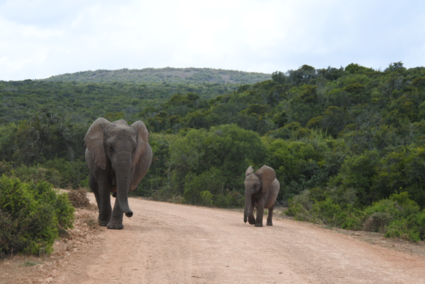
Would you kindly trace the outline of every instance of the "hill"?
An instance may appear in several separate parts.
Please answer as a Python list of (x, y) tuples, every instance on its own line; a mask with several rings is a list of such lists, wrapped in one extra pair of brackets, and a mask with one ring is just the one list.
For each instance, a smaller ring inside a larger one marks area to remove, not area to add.
[(236, 90), (239, 85), (214, 83), (193, 84), (188, 82), (184, 83), (149, 83), (115, 82), (94, 83), (78, 82), (48, 82), (41, 80), (27, 80), (23, 81), (0, 81), (0, 98), (2, 102), (0, 109), (0, 124), (19, 121), (28, 118), (34, 113), (46, 106), (61, 113), (79, 117), (78, 121), (90, 121), (100, 116), (104, 116), (108, 113), (125, 112), (126, 118), (139, 112), (146, 107), (159, 105), (176, 94), (197, 93), (202, 99), (211, 99), (220, 95), (229, 94)]
[(146, 83), (183, 83), (198, 84), (209, 83), (232, 84), (251, 84), (271, 79), (271, 74), (238, 71), (206, 68), (172, 68), (171, 67), (155, 69), (156, 68), (135, 69), (105, 70), (87, 71), (58, 75), (45, 79), (45, 81), (65, 81), (88, 82), (123, 82)]

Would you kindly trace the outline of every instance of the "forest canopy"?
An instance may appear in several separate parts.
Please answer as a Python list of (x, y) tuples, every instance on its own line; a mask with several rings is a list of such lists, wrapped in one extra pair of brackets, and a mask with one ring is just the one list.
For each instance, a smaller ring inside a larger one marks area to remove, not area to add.
[(274, 167), (281, 185), (278, 203), (289, 207), (288, 213), (298, 219), (351, 229), (363, 229), (386, 232), (388, 236), (400, 236), (414, 240), (425, 239), (425, 233), (425, 67), (406, 69), (401, 62), (391, 63), (385, 70), (376, 70), (352, 63), (345, 67), (317, 69), (306, 64), (295, 70), (274, 72), (269, 78), (252, 83), (232, 82), (216, 78), (208, 83), (191, 80), (164, 76), (161, 82), (153, 80), (142, 83), (125, 79), (113, 82), (107, 80), (108, 74), (80, 73), (54, 77), (46, 81), (0, 82), (0, 94), (2, 101), (0, 143), (0, 172), (11, 176), (46, 180), (58, 186), (87, 186), (87, 170), (83, 158), (84, 149), (83, 138), (88, 127), (96, 117), (102, 116), (112, 121), (123, 118), (130, 122), (143, 120), (151, 133), (150, 142), (155, 156), (150, 170), (134, 194), (160, 200), (223, 207), (234, 207), (243, 205), (243, 183), (245, 170), (250, 165), (258, 168), (265, 164)]

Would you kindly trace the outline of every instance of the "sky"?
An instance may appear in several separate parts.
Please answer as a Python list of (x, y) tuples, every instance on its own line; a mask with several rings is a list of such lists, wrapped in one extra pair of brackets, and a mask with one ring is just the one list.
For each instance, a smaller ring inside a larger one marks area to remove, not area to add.
[(0, 0), (0, 80), (7, 81), (11, 80), (42, 79), (61, 74), (100, 69), (115, 70), (124, 68), (133, 69), (173, 67), (178, 68), (190, 67), (209, 68), (268, 73), (295, 70), (305, 64), (318, 68), (344, 67), (352, 63), (382, 71), (394, 62), (402, 62), (406, 68), (425, 66), (425, 1), (361, 0), (219, 0), (212, 1), (180, 0), (131, 1), (127, 0)]

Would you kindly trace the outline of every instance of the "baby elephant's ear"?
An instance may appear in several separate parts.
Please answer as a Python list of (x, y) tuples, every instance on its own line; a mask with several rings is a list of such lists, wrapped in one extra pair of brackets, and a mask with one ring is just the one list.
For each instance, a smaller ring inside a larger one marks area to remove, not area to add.
[(137, 145), (133, 160), (133, 168), (137, 164), (139, 160), (141, 155), (145, 152), (147, 145), (148, 145), (149, 133), (145, 125), (142, 121), (136, 121), (130, 126), (132, 127), (136, 130), (137, 136)]
[(252, 166), (248, 167), (248, 169), (246, 171), (246, 176), (247, 176), (254, 173)]
[(86, 146), (88, 149), (92, 158), (93, 158), (97, 166), (104, 170), (106, 169), (106, 155), (103, 143), (104, 141), (104, 129), (111, 124), (109, 121), (103, 118), (98, 118), (89, 128), (84, 139)]
[(273, 168), (272, 168), (265, 165), (262, 168), (258, 169), (255, 173), (260, 179), (262, 183), (262, 192), (264, 193), (268, 191), (271, 186), (272, 183), (276, 177), (276, 174)]

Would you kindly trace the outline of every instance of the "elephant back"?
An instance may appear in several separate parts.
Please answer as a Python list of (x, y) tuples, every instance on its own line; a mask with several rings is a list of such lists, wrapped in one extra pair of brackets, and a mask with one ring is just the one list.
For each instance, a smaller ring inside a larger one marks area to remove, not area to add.
[(272, 183), (276, 178), (276, 174), (273, 168), (272, 168), (265, 165), (264, 166), (257, 170), (255, 173), (259, 178), (262, 183), (262, 191), (263, 193), (267, 192), (270, 188)]

